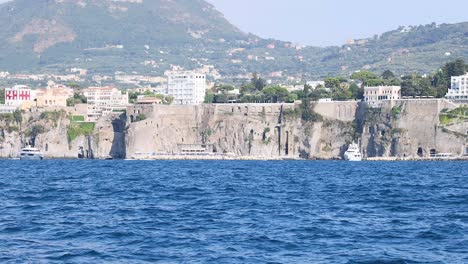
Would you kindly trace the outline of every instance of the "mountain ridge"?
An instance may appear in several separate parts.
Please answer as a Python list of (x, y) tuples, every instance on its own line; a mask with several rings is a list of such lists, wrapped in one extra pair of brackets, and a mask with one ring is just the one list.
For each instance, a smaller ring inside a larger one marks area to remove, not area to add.
[(112, 74), (117, 71), (156, 75), (161, 73), (175, 65), (190, 69), (211, 65), (228, 78), (236, 78), (255, 72), (274, 78), (285, 79), (289, 77), (300, 78), (318, 78), (331, 75), (348, 75), (356, 70), (365, 69), (380, 71), (389, 69), (398, 73), (415, 72), (422, 73), (435, 70), (442, 64), (457, 57), (468, 58), (468, 22), (454, 24), (428, 25), (412, 27), (403, 27), (372, 38), (355, 40), (344, 45), (327, 47), (299, 46), (290, 42), (262, 38), (242, 31), (233, 25), (211, 4), (201, 0), (16, 0), (0, 4), (0, 64), (0, 70), (23, 72), (64, 72), (67, 68), (76, 67), (86, 68), (96, 74)]

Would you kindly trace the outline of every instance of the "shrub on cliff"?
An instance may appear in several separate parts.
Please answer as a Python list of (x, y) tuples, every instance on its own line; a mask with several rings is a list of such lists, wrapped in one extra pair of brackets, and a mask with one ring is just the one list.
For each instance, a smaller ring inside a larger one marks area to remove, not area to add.
[(16, 110), (13, 112), (13, 116), (16, 123), (19, 124), (21, 123), (23, 119), (22, 116), (22, 112), (20, 110)]
[(8, 123), (13, 122), (14, 118), (13, 114), (9, 113), (4, 113), (6, 114), (0, 114), (0, 121), (2, 121), (6, 123)]
[(301, 119), (305, 122), (319, 122), (323, 121), (323, 117), (319, 114), (317, 113), (313, 110), (313, 106), (308, 98), (304, 98), (306, 99), (303, 99), (300, 107), (301, 115)]
[(92, 135), (94, 131), (95, 126), (95, 122), (81, 122), (79, 123), (74, 123), (70, 124), (67, 130), (67, 138), (69, 143), (73, 142), (75, 139), (82, 135)]
[(394, 106), (392, 109), (392, 115), (394, 119), (398, 119), (401, 114), (402, 110), (401, 106)]
[(144, 114), (142, 113), (138, 115), (136, 119), (137, 122), (140, 121), (146, 120), (147, 118), (148, 117)]
[(9, 126), (7, 129), (9, 133), (16, 132), (20, 131), (18, 130), (20, 129), (16, 126)]
[(66, 111), (65, 110), (61, 110), (59, 111), (46, 111), (41, 113), (39, 117), (42, 120), (49, 121), (53, 122), (56, 127), (58, 122), (61, 119), (66, 117), (67, 115)]
[(460, 107), (449, 111), (445, 110), (446, 111), (443, 110), (441, 114), (439, 116), (439, 121), (441, 125), (447, 125), (452, 123), (461, 122), (468, 120), (468, 107)]

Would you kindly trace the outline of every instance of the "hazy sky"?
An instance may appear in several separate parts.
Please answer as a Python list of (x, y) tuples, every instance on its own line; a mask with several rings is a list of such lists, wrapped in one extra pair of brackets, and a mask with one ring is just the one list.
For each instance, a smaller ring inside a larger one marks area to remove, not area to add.
[(207, 0), (218, 8), (233, 23), (245, 31), (251, 32), (261, 36), (315, 45), (341, 45), (348, 39), (373, 36), (396, 28), (401, 25), (412, 25), (427, 24), (432, 22), (443, 23), (448, 23), (468, 21), (468, 0), (343, 0)]
[[(265, 37), (314, 45), (341, 45), (348, 39), (368, 37), (394, 29), (401, 25), (412, 25), (427, 24), (432, 22), (445, 23), (468, 21), (468, 0), (359, 0), (214, 0), (207, 0), (216, 6), (234, 24), (243, 30)], [(8, 0), (0, 0), (1, 3)]]

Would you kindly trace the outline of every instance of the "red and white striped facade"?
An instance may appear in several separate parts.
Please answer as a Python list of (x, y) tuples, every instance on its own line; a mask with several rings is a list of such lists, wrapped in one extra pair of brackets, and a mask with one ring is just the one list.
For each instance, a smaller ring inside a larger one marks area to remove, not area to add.
[(35, 94), (31, 89), (26, 86), (22, 85), (17, 85), (13, 87), (5, 89), (5, 105), (12, 106), (19, 106), (23, 103), (25, 102), (32, 101), (35, 99)]

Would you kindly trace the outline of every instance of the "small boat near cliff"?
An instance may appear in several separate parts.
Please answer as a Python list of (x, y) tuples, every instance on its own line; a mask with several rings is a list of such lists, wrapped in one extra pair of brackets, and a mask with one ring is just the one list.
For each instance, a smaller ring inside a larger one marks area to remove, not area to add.
[(344, 157), (346, 161), (362, 161), (362, 156), (360, 150), (359, 145), (353, 142), (353, 143), (349, 145), (348, 150), (344, 153)]
[(26, 146), (26, 147), (20, 150), (19, 155), (20, 160), (43, 160), (44, 158), (44, 156), (39, 149), (30, 146)]

